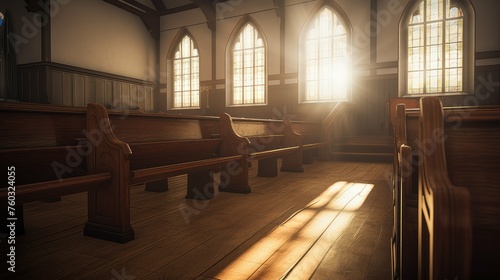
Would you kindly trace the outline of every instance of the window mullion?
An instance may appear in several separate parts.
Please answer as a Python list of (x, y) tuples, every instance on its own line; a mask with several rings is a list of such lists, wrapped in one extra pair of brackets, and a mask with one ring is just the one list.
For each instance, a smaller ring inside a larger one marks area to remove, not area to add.
[(427, 42), (428, 39), (427, 34), (427, 25), (428, 27), (427, 18), (427, 3), (425, 0), (421, 0), (424, 1), (423, 16), (424, 42), (424, 60), (423, 79), (424, 83), (423, 84), (423, 93), (426, 94), (427, 92), (427, 51), (428, 53)]
[(441, 92), (445, 94), (446, 84), (446, 36), (446, 32), (447, 32), (446, 28), (447, 24), (446, 13), (446, 1), (443, 1), (442, 5), (443, 9), (442, 30), (442, 38), (441, 42), (442, 46), (442, 64), (441, 62), (442, 73), (441, 78), (442, 76), (442, 81)]
[(255, 38), (254, 41), (254, 47), (252, 51), (252, 55), (253, 67), (252, 71), (253, 73), (252, 90), (252, 98), (254, 105), (256, 102), (256, 87), (255, 83), (256, 73), (256, 67), (255, 54), (256, 50), (255, 43)]

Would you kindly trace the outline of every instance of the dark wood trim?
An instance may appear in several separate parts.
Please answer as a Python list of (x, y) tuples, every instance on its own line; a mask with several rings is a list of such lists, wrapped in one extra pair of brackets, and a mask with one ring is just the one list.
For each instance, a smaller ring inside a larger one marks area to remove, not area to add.
[[(366, 70), (381, 69), (394, 68), (398, 68), (398, 61), (388, 61), (384, 62), (379, 62), (354, 66), (360, 70)], [(475, 55), (476, 60), (500, 58), (500, 50), (496, 50), (498, 51), (493, 51), (477, 52)]]
[(488, 51), (480, 52), (476, 52), (476, 60), (481, 59), (485, 59), (500, 58), (500, 50), (495, 50), (493, 51)]
[[(370, 3), (370, 63), (372, 64), (376, 64), (377, 62), (377, 25), (378, 27), (377, 20), (377, 0), (371, 0)], [(376, 75), (376, 69), (371, 69), (372, 75)]]
[(479, 72), (491, 72), (500, 71), (500, 64), (496, 64), (494, 65), (490, 65), (476, 66), (476, 70), (475, 68), (476, 74)]
[(298, 79), (298, 73), (285, 73), (281, 74), (276, 74), (268, 75), (268, 80), (277, 80), (294, 79)]
[(40, 11), (40, 15), (43, 19), (44, 23), (41, 28), (41, 57), (42, 61), (51, 61), (51, 20), (52, 16), (50, 12), (50, 8), (48, 4), (51, 0), (44, 0), (43, 4), (44, 10)]
[(357, 79), (362, 80), (397, 80), (398, 78), (398, 74), (384, 74), (382, 75), (377, 75), (361, 76), (357, 77)]
[(151, 0), (152, 3), (155, 7), (158, 12), (162, 12), (167, 10), (167, 9), (163, 1), (161, 0)]
[[(189, 3), (191, 4), (188, 4), (169, 9), (161, 10), (158, 11), (160, 16), (172, 14), (186, 11), (199, 8), (197, 4), (193, 3)], [(162, 2), (161, 0), (160, 2)]]
[(215, 32), (216, 26), (215, 22), (216, 22), (215, 8), (215, 4), (210, 1), (196, 0), (192, 0), (193, 3), (200, 8), (203, 13), (205, 16), (207, 22), (206, 22), (209, 29), (213, 32)]
[(355, 68), (357, 68), (360, 70), (374, 70), (381, 69), (394, 68), (398, 68), (398, 61), (390, 61), (386, 62), (381, 62), (366, 64), (355, 66)]
[(125, 2), (134, 7), (138, 9), (142, 10), (147, 13), (152, 14), (156, 14), (157, 12), (157, 11), (137, 1), (133, 0), (122, 0), (120, 1)]
[(134, 84), (153, 87), (157, 84), (154, 82), (137, 79), (119, 75), (104, 72), (82, 68), (53, 62), (36, 62), (34, 63), (21, 64), (17, 66), (19, 71), (32, 68), (47, 68), (51, 70), (60, 70), (65, 72), (69, 72), (91, 76), (102, 78)]
[(217, 37), (216, 30), (212, 30), (211, 32), (212, 48), (211, 52), (212, 54), (212, 67), (211, 72), (212, 70), (211, 76), (212, 80), (216, 80), (217, 67), (216, 63), (217, 59), (217, 49), (216, 51), (217, 45)]

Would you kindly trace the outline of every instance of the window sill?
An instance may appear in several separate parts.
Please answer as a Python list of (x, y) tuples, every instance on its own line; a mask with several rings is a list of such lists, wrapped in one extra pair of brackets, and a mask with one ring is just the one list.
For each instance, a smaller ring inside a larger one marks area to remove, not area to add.
[(442, 97), (461, 96), (470, 96), (474, 94), (463, 92), (453, 92), (451, 93), (434, 93), (416, 94), (405, 94), (400, 97), (405, 98), (418, 98), (431, 96), (436, 97)]
[(244, 104), (230, 105), (226, 105), (226, 107), (234, 107), (232, 108), (237, 107), (261, 107), (269, 105), (266, 103), (264, 104)]

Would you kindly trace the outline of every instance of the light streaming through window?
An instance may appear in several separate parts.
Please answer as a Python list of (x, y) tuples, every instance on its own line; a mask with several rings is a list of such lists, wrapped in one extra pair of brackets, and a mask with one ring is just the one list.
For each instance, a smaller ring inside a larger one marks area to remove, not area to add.
[(434, 93), (451, 92), (459, 92), (463, 90), (462, 79), (463, 81), (463, 17), (462, 10), (458, 7), (451, 5), (449, 0), (423, 0), (411, 16), (408, 28), (408, 94)]
[(324, 7), (313, 22), (311, 27), (307, 34), (305, 49), (306, 63), (306, 73), (305, 77), (306, 81), (306, 92), (304, 97), (305, 101), (324, 101), (343, 100), (347, 98), (347, 86), (349, 82), (349, 75), (347, 43), (347, 36), (345, 27), (335, 12), (328, 7)]
[(233, 49), (233, 100), (232, 105), (255, 104), (265, 104), (266, 73), (265, 66), (265, 48), (263, 40), (256, 28), (252, 24), (248, 23), (244, 27), (238, 36)]
[(195, 48), (193, 40), (187, 35), (182, 38), (174, 55), (173, 66), (173, 73), (174, 79), (173, 83), (174, 91), (174, 95), (173, 108), (180, 108), (199, 107), (200, 92), (199, 85), (199, 59), (198, 50)]

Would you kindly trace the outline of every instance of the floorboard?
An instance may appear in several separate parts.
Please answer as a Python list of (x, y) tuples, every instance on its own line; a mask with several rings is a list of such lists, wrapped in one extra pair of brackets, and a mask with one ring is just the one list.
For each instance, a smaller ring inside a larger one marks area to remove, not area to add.
[[(125, 244), (118, 244), (82, 236), (87, 210), (85, 193), (70, 195), (55, 203), (37, 202), (25, 204), (26, 234), (16, 238), (16, 274), (8, 273), (3, 263), (0, 279), (249, 279), (390, 279), (390, 235), (392, 231), (392, 199), (387, 179), (391, 169), (389, 164), (345, 162), (316, 162), (305, 166), (304, 173), (281, 173), (275, 178), (256, 177), (257, 162), (253, 162), (250, 176), (251, 194), (216, 193), (216, 197), (208, 201), (185, 200), (186, 176), (169, 178), (169, 191), (161, 193), (145, 192), (143, 185), (131, 186), (131, 220), (137, 239)], [(7, 249), (3, 239), (1, 246), (3, 258)]]

